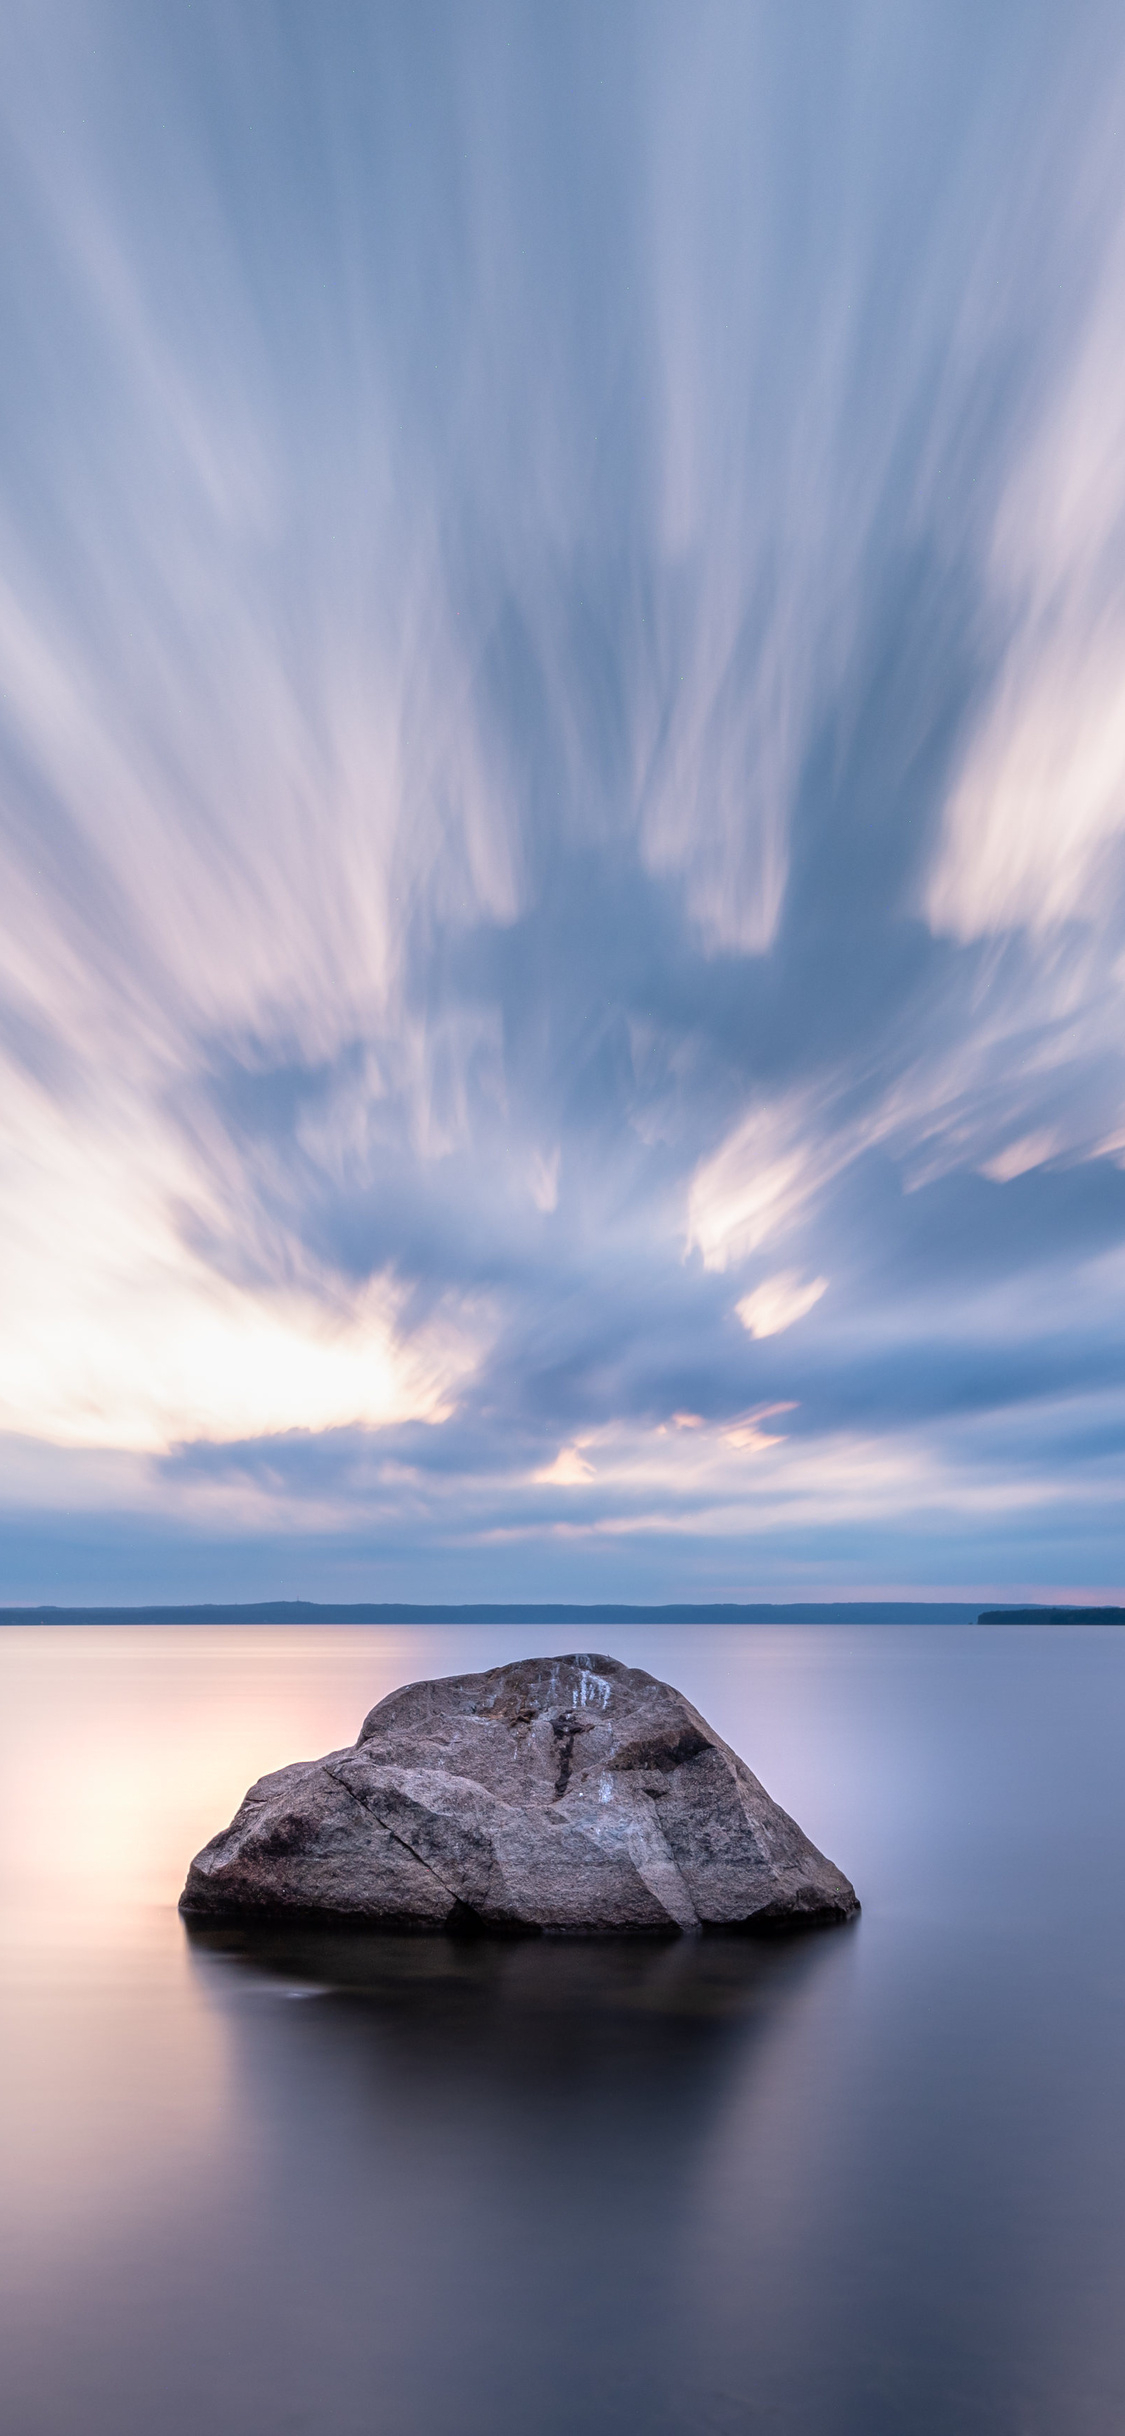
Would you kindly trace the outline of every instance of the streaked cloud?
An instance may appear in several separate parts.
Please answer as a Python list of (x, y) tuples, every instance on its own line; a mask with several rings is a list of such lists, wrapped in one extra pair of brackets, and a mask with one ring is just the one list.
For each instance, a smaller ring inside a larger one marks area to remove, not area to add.
[(171, 1594), (182, 1581), (449, 1596), (829, 1582), (1122, 1580), (1125, 1560), (1111, 1486), (1121, 1449), (1125, 1200), (1125, 341), (1125, 37), (1113, 8), (841, 6), (800, 18), (766, 5), (294, 13), (272, 0), (158, 16), (107, 0), (20, 3), (0, 27), (0, 299), (9, 335), (0, 372), (0, 1418), (12, 1583)]
[(778, 1334), (802, 1318), (813, 1308), (827, 1288), (828, 1281), (824, 1276), (805, 1281), (797, 1271), (781, 1271), (763, 1281), (735, 1305), (738, 1316), (751, 1336), (762, 1337)]

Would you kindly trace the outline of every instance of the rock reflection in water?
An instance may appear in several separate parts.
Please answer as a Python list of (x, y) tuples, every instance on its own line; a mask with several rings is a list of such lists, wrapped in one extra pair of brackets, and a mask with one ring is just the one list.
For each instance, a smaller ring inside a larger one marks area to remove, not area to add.
[[(191, 1929), (193, 1956), (229, 2010), (241, 2102), (269, 2115), (271, 2190), (259, 2196), (256, 2308), (266, 2311), (254, 2344), (292, 2412), (328, 2410), (331, 2426), (350, 2426), (362, 2393), (379, 2391), (378, 2425), (401, 2431), (456, 2431), (683, 2428), (695, 2353), (683, 2275), (685, 2235), (701, 2160), (722, 2137), (722, 2114), (759, 2054), (779, 2039), (802, 1987), (841, 1939), (814, 1933), (765, 1946), (738, 1939), (649, 1943), (401, 1937), (279, 1924)], [(264, 2004), (269, 1995), (317, 2001)]]

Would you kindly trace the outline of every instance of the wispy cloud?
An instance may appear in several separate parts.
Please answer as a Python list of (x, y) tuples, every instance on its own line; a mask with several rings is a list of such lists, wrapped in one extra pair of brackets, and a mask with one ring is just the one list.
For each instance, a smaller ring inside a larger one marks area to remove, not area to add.
[(157, 17), (97, 0), (10, 8), (0, 33), (0, 299), (9, 335), (0, 376), (1, 1427), (8, 1429), (11, 1579), (48, 1595), (72, 1543), (89, 1580), (169, 1590), (188, 1564), (263, 1583), (520, 1586), (824, 1580), (1123, 1578), (1125, 1554), (1106, 1485), (1121, 1440), (1124, 1015), (1125, 271), (1125, 42), (1115, 9), (843, 7), (810, 19), (748, 5), (305, 13), (265, 0)]

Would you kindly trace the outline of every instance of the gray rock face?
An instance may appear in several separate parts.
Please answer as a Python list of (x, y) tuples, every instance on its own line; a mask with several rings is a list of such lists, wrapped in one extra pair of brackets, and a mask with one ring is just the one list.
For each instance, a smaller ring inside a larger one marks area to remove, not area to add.
[(643, 1672), (595, 1654), (511, 1663), (482, 1674), (418, 1683), (394, 1692), (370, 1712), (353, 1747), (266, 1775), (251, 1788), (230, 1827), (213, 1838), (192, 1863), (180, 1906), (189, 1915), (320, 1913), (397, 1926), (480, 1927), (577, 1933), (738, 1929), (795, 1919), (843, 1920), (859, 1910), (853, 1889), (679, 1692)]

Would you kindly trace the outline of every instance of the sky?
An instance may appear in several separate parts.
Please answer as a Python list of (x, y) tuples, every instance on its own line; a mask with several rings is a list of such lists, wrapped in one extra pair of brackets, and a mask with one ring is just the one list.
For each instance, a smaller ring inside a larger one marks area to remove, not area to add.
[(7, 0), (0, 51), (0, 1599), (579, 1599), (1114, 1594), (1125, 1568), (1125, 28), (1119, 6), (1032, 0), (650, 0), (314, 6), (311, 0)]

